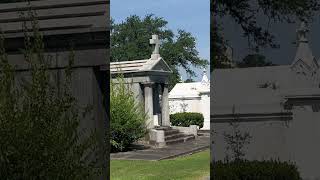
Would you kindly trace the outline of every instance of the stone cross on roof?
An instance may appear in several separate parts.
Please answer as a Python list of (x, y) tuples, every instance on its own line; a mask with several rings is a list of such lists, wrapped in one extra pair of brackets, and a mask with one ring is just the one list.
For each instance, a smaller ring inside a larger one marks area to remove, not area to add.
[(160, 45), (160, 41), (158, 37), (158, 35), (152, 35), (152, 39), (150, 39), (150, 44), (156, 45), (155, 46), (154, 50), (151, 56), (151, 59), (156, 60), (159, 58), (160, 58), (160, 52), (159, 54)]
[(305, 22), (301, 22), (300, 28), (297, 30), (298, 42), (298, 43), (303, 42), (308, 42), (307, 35), (307, 34), (309, 31)]
[[(301, 22), (301, 24), (298, 30), (297, 31), (297, 47), (298, 45), (295, 58), (291, 65), (292, 65), (292, 68), (299, 72), (299, 73), (307, 71), (307, 72), (314, 73), (319, 70), (319, 65), (312, 53), (312, 51), (309, 45), (307, 37), (309, 30), (305, 22)], [(308, 66), (304, 68), (302, 67), (306, 65)]]
[(207, 84), (205, 85), (209, 84), (209, 80), (207, 76), (207, 71), (205, 67), (203, 70), (203, 76), (201, 82), (203, 84)]

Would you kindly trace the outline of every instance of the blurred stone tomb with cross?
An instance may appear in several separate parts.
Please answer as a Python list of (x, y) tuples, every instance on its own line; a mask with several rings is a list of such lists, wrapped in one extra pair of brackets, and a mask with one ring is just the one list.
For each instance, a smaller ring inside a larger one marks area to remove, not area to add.
[(224, 160), (228, 155), (228, 151), (226, 150), (229, 145), (225, 140), (225, 133), (229, 134), (233, 134), (234, 128), (231, 123), (239, 125), (236, 129), (244, 133), (248, 133), (253, 137), (244, 149), (245, 155), (244, 159), (251, 160), (279, 159), (281, 161), (290, 161), (296, 164), (303, 179), (319, 179), (320, 175), (318, 165), (320, 158), (319, 154), (320, 148), (318, 141), (320, 124), (320, 70), (319, 59), (315, 57), (312, 51), (312, 43), (315, 39), (308, 40), (308, 36), (309, 28), (307, 23), (303, 22), (297, 26), (296, 36), (297, 38), (295, 54), (287, 54), (293, 58), (291, 64), (262, 67), (232, 68), (226, 69), (214, 69), (212, 73), (213, 80), (211, 86), (212, 97), (211, 100), (211, 127), (214, 152), (213, 156), (215, 160)]

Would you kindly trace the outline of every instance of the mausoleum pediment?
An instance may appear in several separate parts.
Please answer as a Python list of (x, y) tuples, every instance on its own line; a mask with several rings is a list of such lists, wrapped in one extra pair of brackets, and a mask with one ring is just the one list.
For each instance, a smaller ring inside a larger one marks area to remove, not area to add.
[(311, 49), (310, 49), (307, 37), (306, 38), (308, 30), (309, 31), (306, 26), (305, 23), (302, 23), (300, 28), (297, 32), (298, 38), (298, 45), (296, 54), (294, 60), (291, 65), (292, 69), (296, 71), (297, 71), (297, 73), (309, 74), (310, 73), (312, 74), (319, 69), (319, 65), (312, 53)]
[(136, 60), (130, 61), (114, 62), (110, 63), (110, 68), (111, 74), (120, 74), (133, 73), (150, 72), (171, 73), (172, 71), (167, 63), (161, 58), (161, 57), (156, 60), (152, 59)]
[(157, 35), (152, 35), (152, 39), (150, 39), (150, 44), (151, 44), (155, 45), (154, 50), (151, 55), (151, 58), (147, 59), (139, 60), (126, 61), (118, 62), (114, 62), (110, 63), (110, 71), (112, 75), (121, 74), (125, 75), (126, 77), (129, 73), (131, 77), (134, 74), (138, 76), (142, 76), (159, 75), (159, 74), (163, 75), (168, 76), (172, 71), (169, 66), (164, 60), (161, 56), (159, 52), (160, 44), (160, 40), (159, 40)]

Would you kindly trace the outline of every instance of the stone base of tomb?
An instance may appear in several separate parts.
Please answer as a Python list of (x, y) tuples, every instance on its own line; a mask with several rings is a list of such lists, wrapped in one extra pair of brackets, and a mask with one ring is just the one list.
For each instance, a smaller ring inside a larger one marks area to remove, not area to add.
[(195, 139), (197, 136), (197, 126), (183, 127), (175, 127), (177, 126), (169, 127), (163, 126), (159, 126), (149, 130), (149, 144), (154, 146), (158, 148), (166, 147), (166, 146), (178, 143), (182, 143), (191, 140)]

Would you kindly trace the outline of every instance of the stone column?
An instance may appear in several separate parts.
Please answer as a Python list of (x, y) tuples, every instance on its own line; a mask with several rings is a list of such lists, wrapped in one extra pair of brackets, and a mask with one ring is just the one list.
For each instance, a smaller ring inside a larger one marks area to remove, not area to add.
[(147, 83), (149, 84), (144, 84), (144, 98), (145, 104), (144, 102), (145, 107), (145, 111), (147, 114), (148, 118), (146, 122), (146, 125), (148, 129), (150, 129), (154, 128), (153, 118), (153, 88), (152, 90), (153, 84), (151, 83)]
[(169, 95), (168, 88), (168, 84), (163, 84), (162, 101), (162, 126), (170, 126), (169, 109), (169, 99), (168, 101)]

